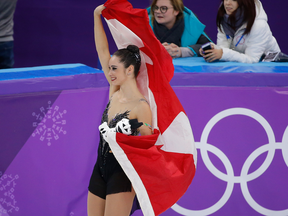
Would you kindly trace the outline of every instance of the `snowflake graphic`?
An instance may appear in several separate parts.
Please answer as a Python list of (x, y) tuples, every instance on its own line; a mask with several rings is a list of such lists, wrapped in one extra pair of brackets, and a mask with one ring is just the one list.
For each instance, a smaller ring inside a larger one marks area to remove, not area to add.
[(35, 123), (34, 121), (32, 126), (36, 128), (34, 132), (32, 134), (33, 137), (40, 136), (40, 141), (47, 141), (47, 146), (51, 146), (53, 140), (56, 140), (55, 141), (59, 139), (61, 134), (66, 135), (67, 131), (63, 130), (66, 124), (66, 119), (65, 121), (64, 116), (67, 112), (66, 110), (60, 111), (60, 107), (56, 105), (56, 106), (52, 107), (51, 105), (51, 101), (48, 101), (48, 107), (45, 108), (43, 107), (40, 108), (40, 113), (33, 112), (32, 114), (36, 119)]
[(3, 212), (3, 214), (11, 213), (14, 211), (19, 211), (19, 207), (17, 205), (17, 201), (16, 201), (14, 193), (16, 185), (16, 180), (20, 178), (18, 177), (20, 176), (16, 175), (14, 177), (11, 175), (4, 174), (0, 179), (0, 190), (1, 194), (0, 199), (0, 216)]

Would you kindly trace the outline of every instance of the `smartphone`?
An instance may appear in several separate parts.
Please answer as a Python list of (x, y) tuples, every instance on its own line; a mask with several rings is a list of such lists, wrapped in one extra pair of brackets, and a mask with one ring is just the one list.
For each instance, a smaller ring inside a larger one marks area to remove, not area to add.
[[(202, 50), (204, 51), (208, 50), (212, 49), (211, 44), (210, 42), (207, 43), (201, 46)], [(205, 54), (204, 52), (202, 53)]]

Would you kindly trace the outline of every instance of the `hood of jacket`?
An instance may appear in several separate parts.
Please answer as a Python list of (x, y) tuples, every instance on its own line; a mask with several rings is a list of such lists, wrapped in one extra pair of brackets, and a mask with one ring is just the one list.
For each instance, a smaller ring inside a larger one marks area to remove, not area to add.
[(263, 8), (262, 4), (259, 0), (255, 0), (256, 12), (256, 16), (255, 20), (265, 20), (267, 23), (268, 19), (267, 15)]

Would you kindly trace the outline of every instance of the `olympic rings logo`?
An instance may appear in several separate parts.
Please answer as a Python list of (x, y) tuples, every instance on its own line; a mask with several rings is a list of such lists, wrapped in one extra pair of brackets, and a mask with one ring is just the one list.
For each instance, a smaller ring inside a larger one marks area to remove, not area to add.
[[(282, 143), (276, 143), (274, 132), (266, 119), (256, 112), (245, 108), (232, 108), (223, 111), (215, 115), (206, 125), (201, 136), (200, 142), (195, 142), (197, 149), (200, 149), (201, 156), (205, 165), (213, 175), (227, 183), (226, 191), (217, 203), (207, 209), (201, 210), (192, 210), (186, 209), (176, 204), (172, 206), (173, 210), (180, 214), (189, 216), (192, 215), (197, 215), (202, 216), (214, 213), (224, 206), (231, 196), (235, 182), (240, 184), (243, 196), (249, 205), (256, 211), (264, 215), (270, 215), (277, 216), (288, 215), (288, 209), (277, 211), (270, 210), (260, 205), (254, 200), (249, 191), (247, 183), (261, 176), (269, 167), (275, 155), (275, 150), (279, 149), (282, 150), (282, 154), (285, 162), (288, 168), (288, 126), (286, 129), (282, 139)], [(261, 146), (249, 155), (242, 168), (240, 176), (235, 176), (232, 165), (228, 158), (221, 150), (214, 146), (207, 143), (209, 133), (218, 121), (224, 118), (233, 115), (244, 115), (252, 118), (259, 122), (265, 130), (268, 137), (269, 143)], [(208, 150), (214, 154), (221, 160), (225, 167), (226, 173), (219, 171), (212, 163), (208, 155)], [(248, 174), (249, 169), (255, 159), (265, 152), (268, 152), (266, 158), (260, 167), (252, 173)]]

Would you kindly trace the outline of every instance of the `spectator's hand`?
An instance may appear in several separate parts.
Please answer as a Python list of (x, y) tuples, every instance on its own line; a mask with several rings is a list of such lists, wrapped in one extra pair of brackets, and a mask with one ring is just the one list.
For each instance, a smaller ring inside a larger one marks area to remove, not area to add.
[(223, 50), (221, 49), (215, 49), (215, 48), (214, 44), (211, 44), (212, 48), (213, 49), (207, 50), (206, 50), (204, 54), (202, 48), (199, 50), (200, 54), (204, 57), (207, 62), (211, 62), (221, 59), (223, 54)]
[(182, 53), (180, 47), (173, 43), (169, 44), (166, 42), (165, 42), (162, 44), (167, 51), (170, 55), (173, 58), (177, 58), (182, 56)]
[(201, 47), (199, 50), (199, 54), (203, 57), (204, 57), (205, 53), (203, 53), (203, 49)]
[(98, 6), (97, 6), (95, 10), (94, 11), (94, 15), (101, 15), (102, 11), (106, 8), (103, 4)]

